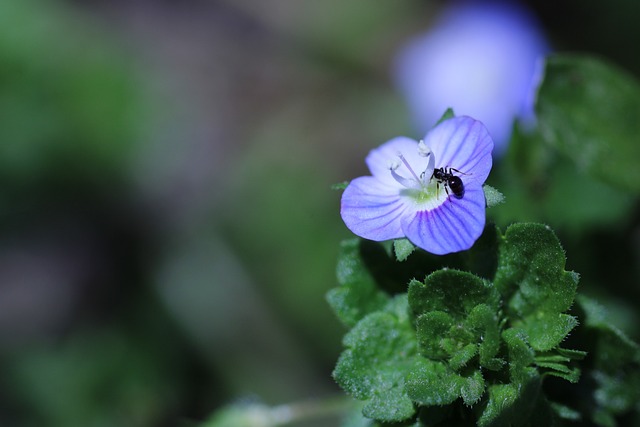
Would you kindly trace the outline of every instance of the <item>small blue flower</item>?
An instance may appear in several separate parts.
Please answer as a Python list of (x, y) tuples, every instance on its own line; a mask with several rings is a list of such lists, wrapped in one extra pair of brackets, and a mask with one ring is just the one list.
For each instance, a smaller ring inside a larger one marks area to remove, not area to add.
[(536, 82), (536, 75), (539, 71), (542, 57), (548, 50), (547, 42), (535, 20), (527, 10), (511, 2), (461, 2), (454, 2), (441, 13), (429, 31), (410, 40), (400, 51), (395, 62), (394, 78), (398, 87), (406, 100), (419, 132), (426, 132), (429, 125), (437, 120), (444, 109), (451, 108), (459, 114), (475, 117), (486, 125), (496, 144), (496, 154), (501, 155), (506, 149), (511, 134), (514, 119), (518, 118), (527, 126), (534, 122), (533, 102)]
[(492, 167), (493, 142), (484, 124), (469, 117), (463, 116), (445, 120), (428, 132), (423, 141), (418, 142), (406, 137), (396, 137), (370, 152), (366, 159), (366, 163), (372, 175), (353, 179), (342, 194), (341, 207), (341, 216), (347, 227), (355, 234), (366, 239), (381, 241), (406, 237), (415, 245), (429, 252), (440, 255), (465, 250), (471, 247), (481, 234), (485, 224), (485, 197), (482, 187)]

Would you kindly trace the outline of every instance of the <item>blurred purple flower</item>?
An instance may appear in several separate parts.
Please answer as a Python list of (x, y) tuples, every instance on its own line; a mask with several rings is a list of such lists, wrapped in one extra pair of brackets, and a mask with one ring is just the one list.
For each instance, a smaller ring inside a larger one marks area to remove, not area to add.
[(341, 202), (341, 216), (346, 225), (354, 234), (370, 240), (381, 241), (406, 237), (415, 245), (433, 254), (445, 254), (469, 249), (484, 230), (485, 218), (485, 199), (482, 187), (492, 167), (492, 157), (493, 141), (482, 123), (469, 117), (456, 117), (444, 121), (435, 127), (419, 142), (406, 137), (396, 137), (370, 152), (365, 161), (372, 175), (354, 179), (344, 191)]
[(473, 116), (486, 125), (496, 144), (496, 154), (501, 155), (506, 150), (512, 130), (513, 120), (518, 117), (529, 126), (533, 121), (533, 96), (540, 67), (540, 59), (549, 50), (546, 41), (533, 17), (512, 3), (460, 3), (445, 10), (430, 31), (410, 41), (400, 52), (395, 63), (394, 77), (397, 85), (405, 97), (419, 131), (424, 132), (434, 123), (447, 108), (453, 108), (456, 114)]

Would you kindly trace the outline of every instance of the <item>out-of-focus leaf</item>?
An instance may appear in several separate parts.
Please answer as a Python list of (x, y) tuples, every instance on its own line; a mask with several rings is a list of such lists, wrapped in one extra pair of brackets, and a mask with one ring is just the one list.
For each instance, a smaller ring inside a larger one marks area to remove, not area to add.
[(640, 193), (640, 170), (637, 166), (637, 161), (640, 157), (640, 144), (636, 143), (640, 131), (640, 85), (632, 76), (610, 63), (584, 55), (559, 54), (550, 56), (546, 61), (543, 80), (539, 89), (536, 107), (540, 131), (545, 140), (574, 161), (578, 167), (616, 186), (623, 187), (636, 193)]

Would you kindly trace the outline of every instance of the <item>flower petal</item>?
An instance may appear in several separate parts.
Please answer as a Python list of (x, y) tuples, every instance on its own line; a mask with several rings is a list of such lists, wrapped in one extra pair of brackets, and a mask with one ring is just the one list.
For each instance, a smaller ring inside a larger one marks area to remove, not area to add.
[(484, 183), (492, 167), (492, 160), (491, 153), (493, 149), (493, 141), (484, 125), (480, 122), (466, 116), (452, 118), (444, 121), (432, 129), (425, 137), (425, 143), (433, 151), (436, 161), (436, 167), (449, 167), (454, 168), (466, 175), (463, 181)]
[(394, 180), (395, 186), (388, 185), (371, 176), (366, 176), (353, 179), (342, 195), (341, 204), (341, 216), (347, 227), (355, 234), (364, 238), (376, 241), (381, 241), (405, 237), (401, 227), (401, 220), (407, 209), (407, 205), (399, 196), (398, 184)]
[(462, 200), (451, 197), (436, 209), (429, 211), (418, 211), (414, 216), (404, 216), (402, 224), (402, 229), (407, 238), (417, 246), (429, 252), (440, 255), (462, 251), (470, 248), (482, 233), (485, 223), (485, 198), (481, 186), (473, 185), (467, 189)]

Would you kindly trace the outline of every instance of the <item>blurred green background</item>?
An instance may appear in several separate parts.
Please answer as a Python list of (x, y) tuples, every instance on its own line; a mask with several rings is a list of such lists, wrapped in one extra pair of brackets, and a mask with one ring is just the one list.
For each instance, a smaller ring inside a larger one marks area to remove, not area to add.
[[(363, 159), (368, 150), (397, 135), (419, 136), (411, 129), (405, 104), (392, 85), (389, 73), (393, 55), (405, 40), (425, 29), (444, 2), (409, 0), (302, 1), (296, 0), (75, 0), (6, 0), (0, 6), (0, 426), (162, 426), (195, 425), (220, 406), (241, 399), (258, 398), (269, 404), (331, 396), (340, 392), (329, 376), (339, 353), (343, 330), (326, 305), (323, 294), (335, 285), (334, 272), (339, 240), (349, 236), (339, 216), (339, 193), (330, 190), (331, 184), (367, 173)], [(496, 210), (494, 219), (503, 225), (517, 219), (548, 221), (561, 235), (570, 263), (596, 289), (605, 267), (621, 269), (620, 298), (638, 300), (638, 200), (620, 194), (610, 217), (600, 213), (576, 219), (560, 209), (567, 193), (578, 199), (575, 185), (549, 195), (549, 209), (519, 212), (518, 189), (509, 192), (513, 180), (498, 173), (493, 183), (511, 198), (514, 209)], [(636, 22), (640, 7), (635, 0), (569, 1), (558, 4), (530, 1), (556, 51), (580, 50), (604, 56), (638, 76), (640, 72), (639, 33)], [(634, 307), (618, 311), (623, 323), (635, 324)], [(564, 184), (572, 171), (560, 168), (555, 179)]]

